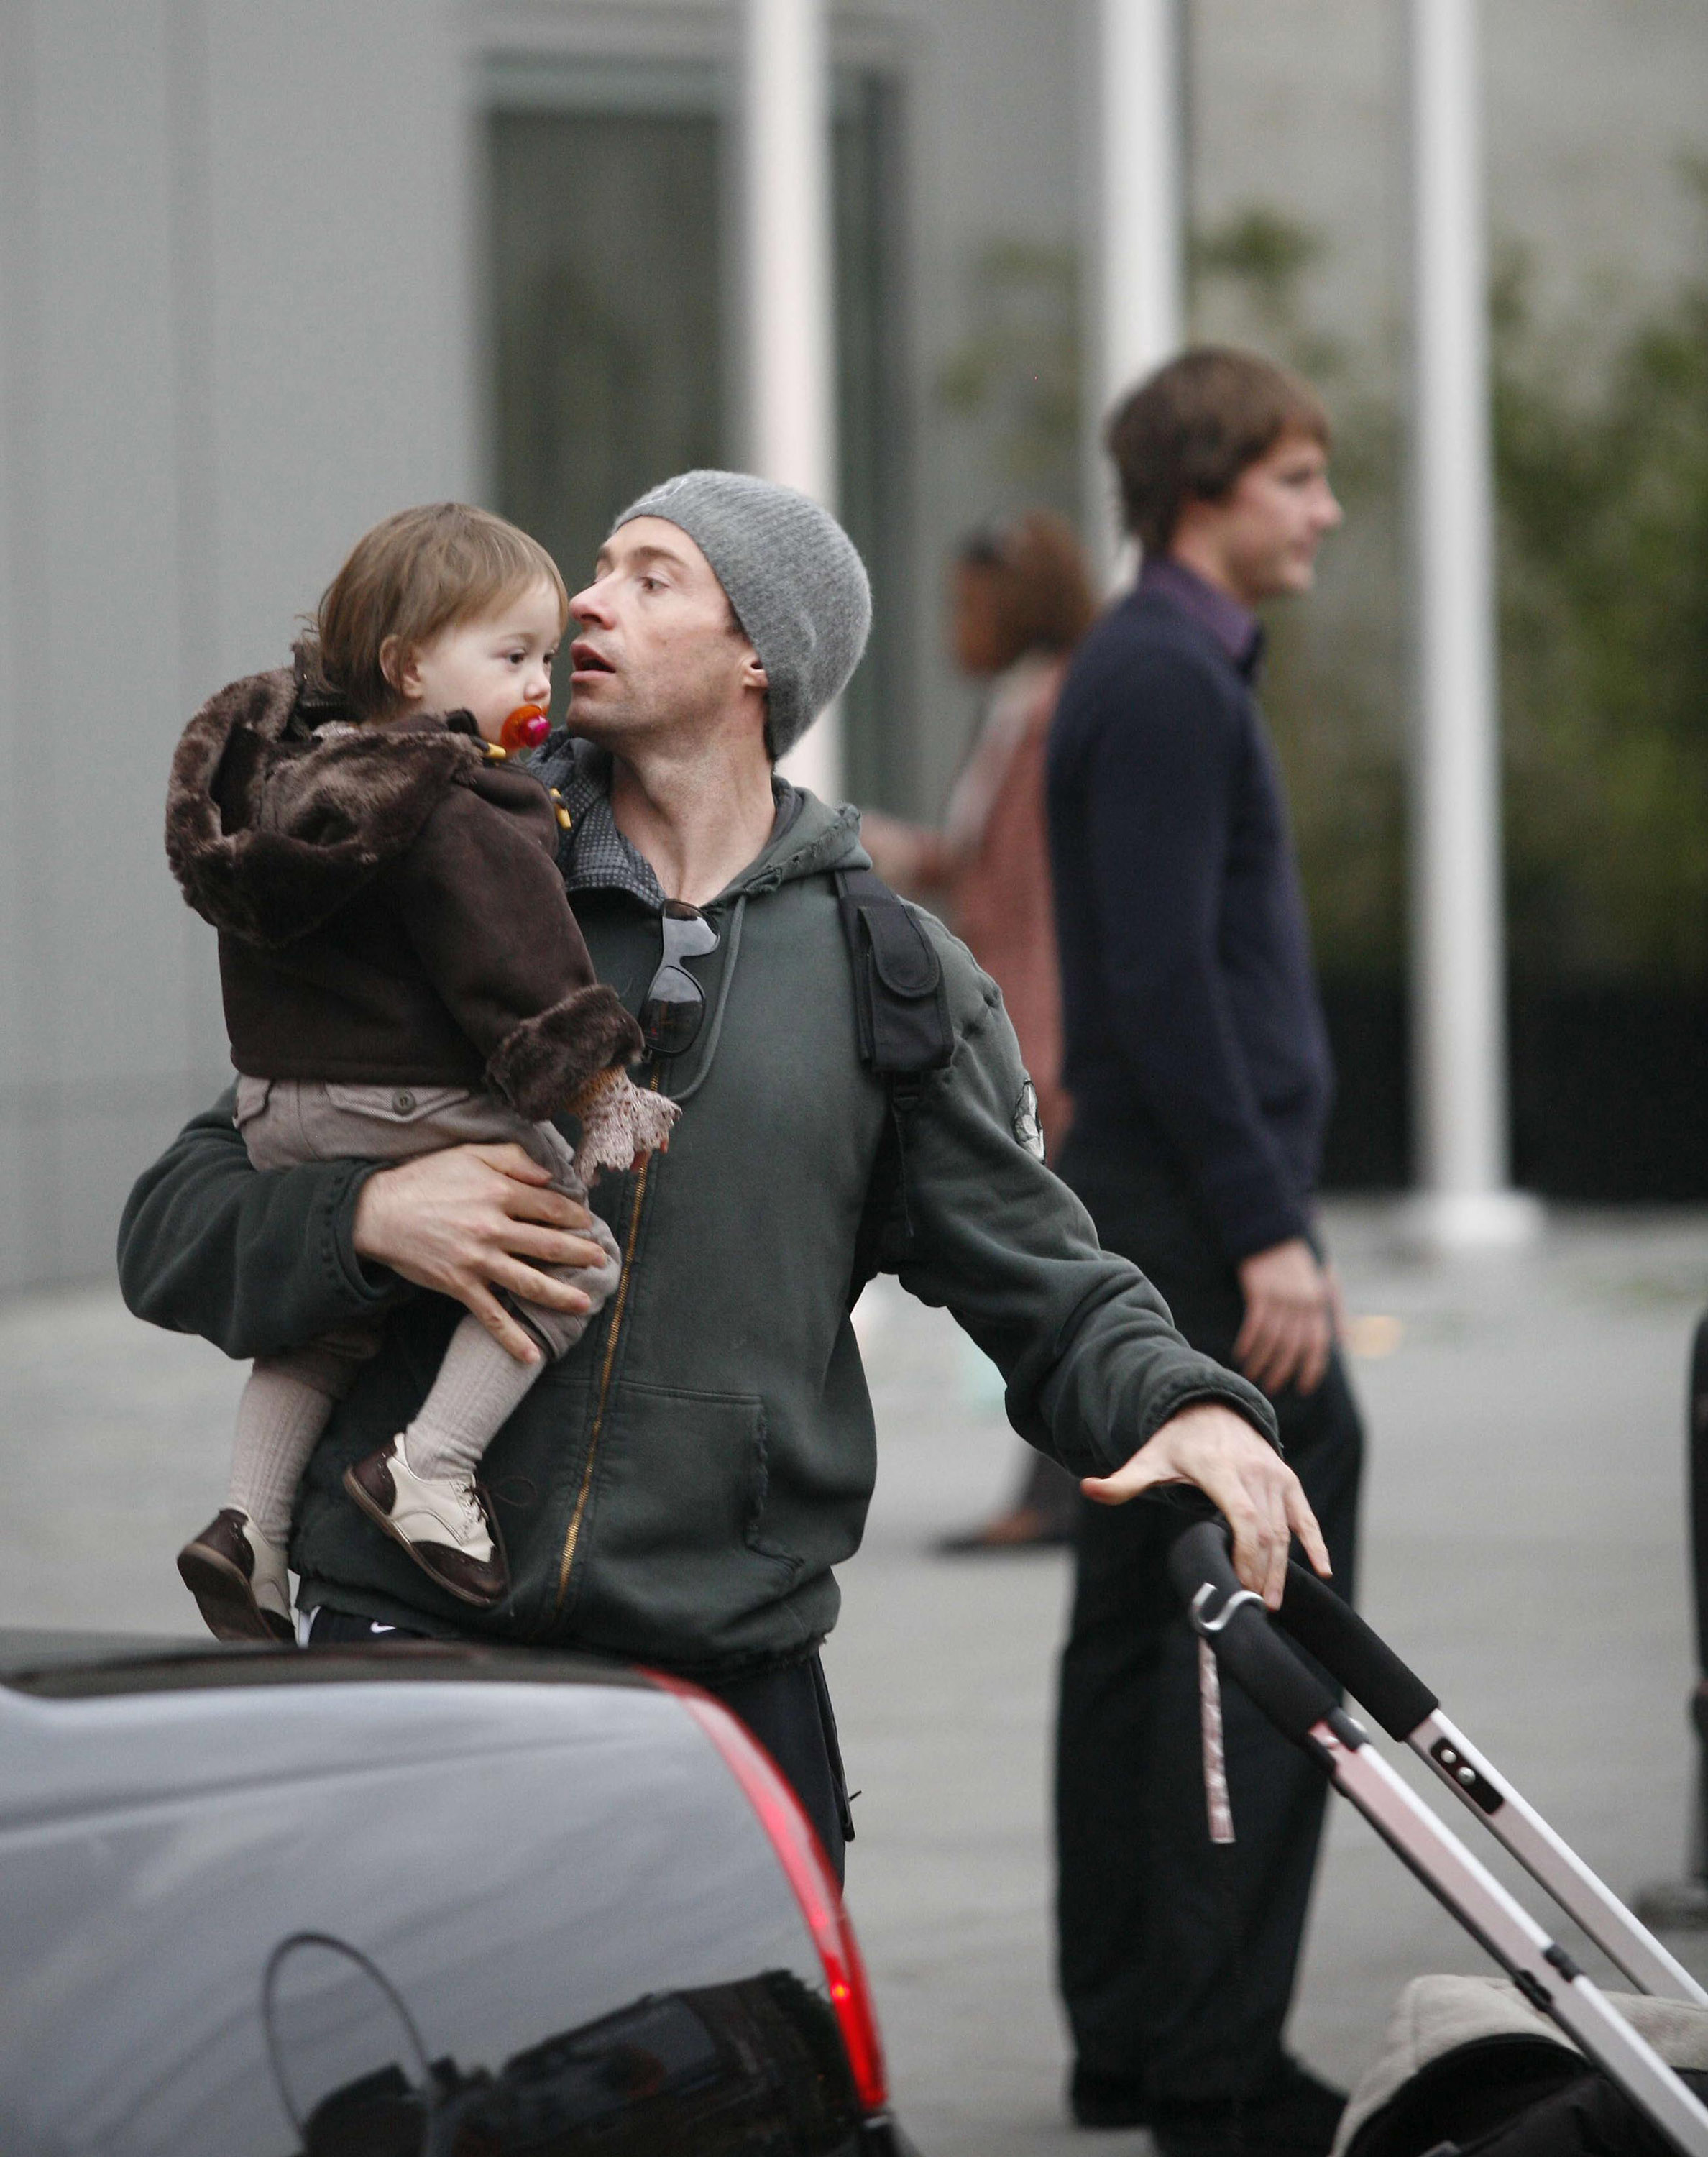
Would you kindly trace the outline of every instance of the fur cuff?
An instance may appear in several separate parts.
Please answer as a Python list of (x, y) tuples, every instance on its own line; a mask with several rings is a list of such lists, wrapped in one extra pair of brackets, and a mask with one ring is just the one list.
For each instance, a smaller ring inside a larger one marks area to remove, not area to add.
[(516, 1027), (500, 1043), (486, 1063), (484, 1083), (530, 1121), (541, 1121), (565, 1112), (573, 1097), (593, 1076), (611, 1066), (623, 1066), (640, 1054), (644, 1043), (638, 1027), (611, 987), (594, 983)]

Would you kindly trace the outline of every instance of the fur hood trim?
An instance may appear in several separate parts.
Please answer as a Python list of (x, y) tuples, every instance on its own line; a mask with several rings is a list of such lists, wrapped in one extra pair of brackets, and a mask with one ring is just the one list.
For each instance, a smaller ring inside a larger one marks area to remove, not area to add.
[(282, 948), (316, 929), (413, 843), (447, 790), (484, 762), (480, 743), (439, 723), (379, 730), (358, 729), (320, 740), (292, 731), (299, 692), (290, 669), (240, 679), (214, 694), (193, 718), (173, 754), (165, 822), (167, 855), (189, 905), (214, 926), (265, 947)]
[(638, 1025), (610, 986), (598, 983), (577, 991), (512, 1029), (487, 1060), (484, 1083), (530, 1121), (545, 1120), (567, 1112), (574, 1098), (588, 1081), (610, 1067), (623, 1067), (640, 1055), (645, 1044)]

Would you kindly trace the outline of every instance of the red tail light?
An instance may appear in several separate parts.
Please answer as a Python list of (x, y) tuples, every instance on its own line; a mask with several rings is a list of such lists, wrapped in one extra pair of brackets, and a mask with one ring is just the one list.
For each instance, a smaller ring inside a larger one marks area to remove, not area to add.
[(697, 1687), (661, 1672), (649, 1673), (661, 1686), (676, 1694), (713, 1742), (759, 1816), (800, 1906), (821, 1959), (861, 2105), (868, 2113), (882, 2111), (888, 2103), (885, 2067), (870, 1991), (854, 1933), (821, 1844), (795, 1796), (769, 1757), (731, 1711)]

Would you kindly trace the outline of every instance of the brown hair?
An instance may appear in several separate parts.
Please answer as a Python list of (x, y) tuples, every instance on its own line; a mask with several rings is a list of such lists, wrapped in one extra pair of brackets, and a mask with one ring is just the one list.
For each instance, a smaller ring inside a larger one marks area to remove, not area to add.
[(1086, 632), (1096, 612), (1096, 600), (1084, 553), (1071, 525), (1060, 514), (1036, 509), (965, 540), (956, 553), (959, 565), (990, 575), (997, 584), (1000, 615), (1010, 646), (1005, 666), (1033, 649), (1064, 653)]
[(361, 719), (386, 718), (401, 701), (381, 662), (382, 647), (394, 636), (404, 647), (421, 646), (448, 627), (486, 615), (542, 580), (556, 590), (562, 625), (568, 620), (568, 595), (560, 573), (543, 546), (491, 512), (447, 502), (404, 510), (383, 520), (360, 538), (327, 589), (299, 647), (299, 667), (312, 691), (342, 700)]
[(1104, 440), (1119, 476), (1124, 523), (1148, 553), (1167, 548), (1186, 499), (1224, 499), (1244, 471), (1289, 434), (1305, 435), (1327, 448), (1331, 436), (1327, 414), (1314, 390), (1297, 375), (1253, 353), (1207, 345), (1189, 350), (1150, 376), (1119, 404), (1108, 421)]

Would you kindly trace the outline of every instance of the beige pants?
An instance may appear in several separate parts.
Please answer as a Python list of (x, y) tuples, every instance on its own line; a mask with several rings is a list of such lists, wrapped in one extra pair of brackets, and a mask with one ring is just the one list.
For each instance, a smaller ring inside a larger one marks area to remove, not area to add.
[[(347, 1158), (398, 1161), (464, 1144), (516, 1143), (551, 1174), (553, 1189), (584, 1205), (587, 1189), (574, 1167), (572, 1148), (553, 1125), (529, 1122), (493, 1095), (441, 1084), (401, 1085), (265, 1079), (241, 1075), (237, 1081), (234, 1120), (255, 1167), (265, 1171)], [(554, 1360), (572, 1347), (617, 1286), (621, 1257), (608, 1228), (595, 1213), (587, 1233), (606, 1254), (601, 1267), (580, 1269), (538, 1264), (539, 1270), (581, 1288), (591, 1299), (591, 1310), (573, 1315), (505, 1295), (503, 1299)], [(360, 1363), (378, 1351), (378, 1330), (357, 1326), (268, 1361), (339, 1399), (348, 1392)]]

